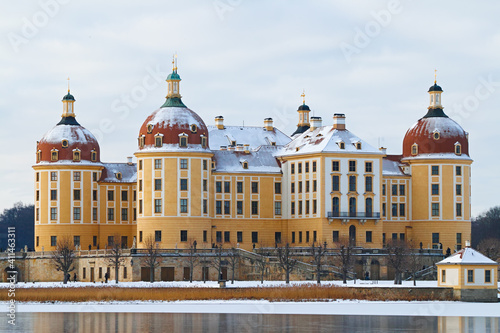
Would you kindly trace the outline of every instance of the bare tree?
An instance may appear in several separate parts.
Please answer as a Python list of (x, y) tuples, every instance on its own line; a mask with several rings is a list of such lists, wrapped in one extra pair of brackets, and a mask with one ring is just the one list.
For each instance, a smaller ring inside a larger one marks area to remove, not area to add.
[(196, 245), (197, 245), (196, 240), (190, 242), (190, 246), (188, 250), (188, 254), (186, 258), (188, 264), (190, 269), (189, 278), (190, 283), (194, 282), (193, 281), (193, 273), (194, 269), (199, 263), (199, 257), (197, 252)]
[(352, 243), (348, 237), (343, 237), (335, 244), (338, 248), (338, 253), (334, 257), (334, 265), (340, 268), (343, 281), (343, 284), (346, 284), (347, 282), (348, 273), (351, 271), (354, 263), (353, 248)]
[(212, 261), (211, 264), (218, 272), (218, 281), (222, 281), (222, 270), (223, 266), (227, 263), (223, 255), (223, 246), (222, 244), (218, 244), (214, 250), (215, 250), (215, 256)]
[(395, 275), (394, 284), (402, 284), (402, 274), (408, 267), (408, 260), (409, 248), (408, 244), (404, 241), (398, 240), (392, 240), (387, 243), (386, 249), (387, 251), (387, 257), (388, 265), (394, 269)]
[(69, 273), (75, 269), (74, 265), (75, 257), (75, 250), (73, 242), (71, 240), (70, 236), (62, 236), (57, 242), (57, 247), (52, 256), (51, 261), (57, 271), (61, 271), (64, 275), (63, 284), (67, 284), (68, 280)]
[(267, 256), (265, 255), (265, 251), (261, 245), (256, 251), (259, 256), (255, 259), (256, 264), (259, 271), (261, 280), (261, 284), (263, 284), (265, 274), (267, 269), (269, 265), (269, 262)]
[(150, 282), (153, 283), (154, 281), (154, 276), (155, 268), (159, 266), (160, 264), (159, 260), (160, 254), (158, 250), (157, 244), (154, 239), (154, 238), (151, 234), (146, 237), (144, 242), (147, 256), (144, 259), (144, 260), (146, 264), (150, 269)]
[(113, 266), (115, 271), (115, 282), (118, 283), (119, 277), (119, 267), (124, 264), (124, 259), (123, 254), (122, 245), (119, 240), (122, 238), (120, 234), (113, 234), (113, 240), (112, 244), (108, 244), (108, 249), (109, 253), (107, 256), (106, 260), (108, 264)]
[(314, 241), (311, 247), (311, 251), (312, 261), (315, 266), (315, 268), (317, 284), (321, 284), (321, 279), (322, 265), (324, 264), (324, 260), (326, 260), (325, 256), (327, 251), (326, 245), (326, 241), (323, 248), (319, 242), (317, 247), (315, 245)]
[(416, 281), (418, 273), (422, 268), (422, 256), (420, 251), (411, 243), (408, 252), (406, 267), (408, 272), (411, 274), (413, 281), (414, 286), (416, 286)]
[(499, 258), (500, 258), (500, 239), (496, 238), (489, 238), (484, 240), (480, 241), (477, 247), (478, 251), (479, 251), (489, 258), (495, 261)]
[(229, 251), (227, 257), (229, 265), (231, 268), (231, 284), (234, 284), (235, 276), (235, 272), (239, 263), (240, 255), (238, 251), (238, 249), (233, 246)]
[(284, 271), (285, 272), (286, 284), (289, 284), (290, 278), (290, 274), (295, 267), (298, 261), (292, 257), (292, 254), (288, 243), (283, 247), (277, 247), (276, 250), (279, 261), (279, 265)]

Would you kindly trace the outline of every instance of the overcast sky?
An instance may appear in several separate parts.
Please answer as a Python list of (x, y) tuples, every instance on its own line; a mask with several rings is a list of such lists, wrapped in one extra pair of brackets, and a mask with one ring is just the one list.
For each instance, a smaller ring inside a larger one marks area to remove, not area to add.
[(331, 124), (333, 113), (346, 113), (348, 129), (375, 146), (386, 146), (389, 154), (401, 154), (403, 134), (428, 110), (428, 87), (434, 83), (434, 68), (438, 70), (438, 84), (442, 85), (444, 111), (470, 132), (470, 154), (473, 159), (472, 212), (476, 215), (500, 203), (493, 190), (500, 186), (498, 167), (500, 160), (496, 147), (498, 138), (500, 95), (500, 37), (498, 21), (500, 3), (491, 1), (480, 5), (453, 1), (426, 2), (412, 1), (254, 1), (245, 0), (187, 1), (113, 1), (42, 0), (38, 1), (3, 1), (0, 5), (0, 211), (18, 201), (33, 203), (33, 170), (36, 142), (59, 121), (62, 110), (61, 100), (67, 89), (67, 77), (71, 77), (71, 92), (76, 97), (75, 110), (78, 121), (98, 137), (103, 162), (123, 162), (135, 152), (139, 128), (146, 117), (163, 103), (166, 92), (165, 77), (171, 70), (172, 55), (177, 52), (183, 102), (210, 124), (214, 124), (214, 116), (223, 115), (227, 124), (263, 125), (263, 118), (273, 117), (276, 126), (289, 135), (295, 130), (302, 89), (306, 90), (306, 102), (317, 116), (323, 117), (323, 124)]

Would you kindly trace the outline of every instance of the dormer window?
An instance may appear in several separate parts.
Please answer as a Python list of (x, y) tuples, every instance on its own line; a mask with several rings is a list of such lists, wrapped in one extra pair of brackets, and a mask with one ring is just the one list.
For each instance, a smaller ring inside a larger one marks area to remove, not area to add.
[(179, 135), (179, 147), (183, 148), (187, 148), (188, 144), (188, 136), (184, 133), (183, 133)]
[(37, 163), (41, 161), (42, 154), (41, 150), (38, 150), (37, 153)]
[(202, 135), (201, 136), (201, 146), (204, 148), (206, 148), (207, 144), (207, 140), (206, 136)]
[(197, 131), (197, 126), (194, 124), (193, 123), (190, 127), (192, 133), (196, 133)]
[(79, 149), (75, 149), (74, 151), (73, 149), (73, 161), (76, 162), (80, 162), (81, 158), (81, 151)]
[(355, 146), (357, 150), (361, 150), (362, 144), (361, 146), (361, 142), (357, 142), (353, 144), (355, 145), (353, 146)]
[(97, 159), (97, 153), (94, 148), (91, 152), (91, 161), (95, 162)]
[(342, 141), (341, 141), (337, 143), (340, 149), (345, 149), (345, 143)]
[(150, 134), (152, 133), (154, 126), (152, 124), (148, 124), (147, 127), (147, 133)]
[(243, 161), (241, 162), (242, 164), (243, 169), (248, 169), (248, 162), (247, 161)]
[(461, 148), (461, 144), (457, 142), (456, 144), (455, 142), (455, 154), (457, 155), (461, 155), (462, 153)]
[(119, 172), (115, 173), (115, 175), (116, 179), (121, 180), (122, 178), (122, 174)]
[(58, 150), (54, 148), (54, 149), (51, 150), (51, 161), (58, 161)]
[(231, 145), (232, 146), (236, 146), (236, 141), (230, 141)]
[(271, 146), (276, 146), (276, 142), (271, 142)]
[(418, 153), (418, 144), (414, 143), (411, 148), (411, 154), (413, 155), (417, 155)]
[(142, 135), (138, 138), (138, 144), (140, 148), (144, 148), (145, 141), (145, 137), (146, 136)]
[(440, 139), (440, 135), (439, 131), (435, 130), (433, 133), (433, 138), (434, 140), (438, 140)]
[(155, 135), (155, 147), (160, 148), (163, 146), (163, 135), (159, 133)]
[(62, 140), (62, 148), (67, 148), (69, 145), (68, 140)]

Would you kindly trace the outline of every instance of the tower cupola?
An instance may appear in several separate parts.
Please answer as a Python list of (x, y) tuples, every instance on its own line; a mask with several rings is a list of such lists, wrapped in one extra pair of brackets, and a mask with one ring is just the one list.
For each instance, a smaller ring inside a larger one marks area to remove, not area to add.
[(441, 109), (443, 108), (441, 102), (441, 95), (443, 91), (441, 87), (437, 84), (437, 79), (436, 77), (437, 75), (435, 70), (435, 78), (434, 85), (429, 88), (428, 92), (430, 96), (430, 104), (428, 108), (429, 109), (437, 109), (437, 108)]
[(70, 94), (69, 79), (68, 77), (68, 93), (64, 96), (62, 100), (63, 104), (63, 112), (62, 117), (64, 118), (71, 117), (75, 118), (74, 108), (74, 104), (75, 100), (74, 96)]
[(174, 55), (172, 62), (173, 70), (172, 68), (172, 73), (168, 75), (166, 80), (168, 84), (168, 91), (165, 102), (161, 107), (187, 107), (183, 103), (181, 99), (180, 90), (180, 83), (181, 79), (179, 74), (177, 72), (177, 55)]
[(311, 111), (308, 105), (305, 104), (305, 93), (304, 91), (301, 95), (303, 103), (299, 106), (297, 111), (299, 114), (299, 122), (298, 122), (296, 131), (292, 134), (292, 137), (299, 134), (303, 133), (309, 129), (310, 127), (310, 119), (309, 114)]

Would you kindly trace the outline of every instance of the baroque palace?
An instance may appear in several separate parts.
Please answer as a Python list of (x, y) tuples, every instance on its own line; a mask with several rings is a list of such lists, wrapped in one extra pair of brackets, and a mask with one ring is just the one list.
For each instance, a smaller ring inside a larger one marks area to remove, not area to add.
[(144, 248), (147, 238), (152, 237), (160, 248), (185, 248), (196, 242), (198, 248), (238, 246), (248, 250), (255, 246), (272, 246), (288, 243), (292, 246), (307, 246), (315, 242), (331, 245), (347, 238), (353, 245), (366, 248), (382, 248), (386, 242), (397, 239), (410, 241), (414, 247), (460, 250), (470, 238), (471, 160), (468, 149), (468, 133), (444, 113), (441, 102), (442, 88), (435, 83), (429, 88), (430, 104), (424, 115), (405, 133), (401, 155), (389, 155), (384, 148), (376, 148), (348, 130), (345, 114), (335, 114), (328, 120), (310, 116), (310, 108), (304, 103), (298, 107), (299, 121), (296, 132), (289, 136), (274, 127), (272, 118), (265, 118), (262, 127), (227, 126), (222, 116), (215, 117), (215, 125), (207, 126), (202, 118), (183, 103), (180, 93), (180, 77), (175, 63), (173, 70), (167, 78), (168, 94), (163, 105), (147, 117), (138, 130), (137, 163), (106, 163), (101, 161), (99, 144), (94, 136), (77, 122), (74, 108), (75, 98), (69, 93), (63, 97), (63, 112), (61, 121), (43, 136), (37, 144), (35, 171), (35, 251), (54, 251), (59, 239), (69, 236), (81, 249), (103, 249), (113, 242), (121, 242), (124, 247)]

